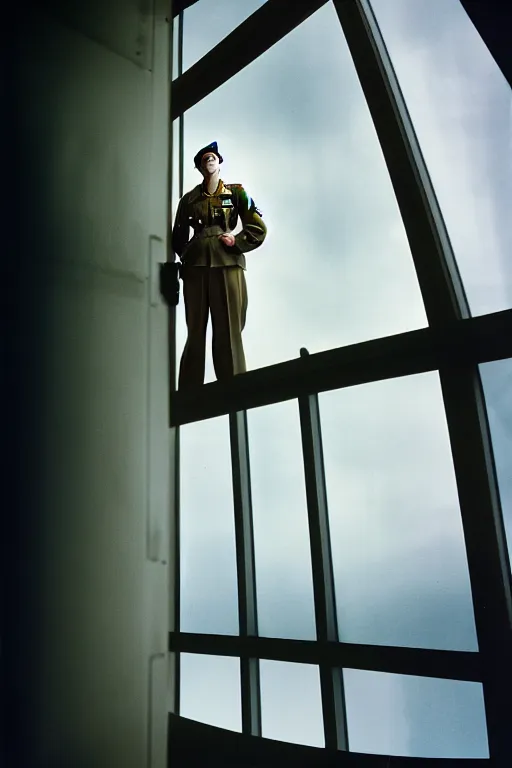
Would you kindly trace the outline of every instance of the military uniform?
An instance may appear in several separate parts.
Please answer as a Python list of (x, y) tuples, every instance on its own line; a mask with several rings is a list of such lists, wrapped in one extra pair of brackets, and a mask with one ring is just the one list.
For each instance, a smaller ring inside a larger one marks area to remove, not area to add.
[[(213, 361), (217, 380), (224, 380), (247, 370), (242, 341), (242, 331), (245, 324), (247, 305), (247, 291), (244, 271), (246, 267), (245, 254), (260, 246), (265, 238), (267, 230), (260, 213), (241, 184), (225, 184), (220, 179), (216, 191), (210, 196), (203, 182), (180, 199), (172, 235), (172, 248), (182, 262), (183, 291), (188, 335), (181, 361), (179, 379), (179, 389), (204, 384), (206, 333), (208, 316), (211, 312), (213, 337), (212, 344)], [(232, 232), (237, 224), (239, 216), (244, 230), (236, 236), (234, 246), (228, 246), (219, 239), (219, 235)], [(190, 240), (190, 228), (194, 230)]]

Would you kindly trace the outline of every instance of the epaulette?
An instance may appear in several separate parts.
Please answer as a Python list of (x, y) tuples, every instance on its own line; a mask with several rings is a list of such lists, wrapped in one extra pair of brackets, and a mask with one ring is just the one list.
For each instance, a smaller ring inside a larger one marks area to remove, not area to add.
[(255, 211), (258, 215), (262, 217), (262, 213), (259, 208), (257, 208), (253, 200), (247, 193), (242, 184), (225, 184), (226, 187), (231, 189), (235, 188), (236, 189), (242, 189), (246, 194), (248, 198), (249, 206), (249, 210)]

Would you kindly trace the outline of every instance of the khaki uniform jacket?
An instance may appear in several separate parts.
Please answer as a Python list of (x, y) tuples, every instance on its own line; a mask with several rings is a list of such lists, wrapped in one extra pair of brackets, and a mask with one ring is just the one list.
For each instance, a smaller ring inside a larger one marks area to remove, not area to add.
[[(224, 184), (221, 179), (213, 196), (207, 193), (202, 183), (183, 196), (179, 203), (172, 235), (172, 248), (185, 266), (205, 266), (216, 267), (239, 266), (246, 269), (245, 253), (253, 250), (261, 245), (266, 237), (267, 229), (258, 210), (241, 184)], [(234, 230), (238, 222), (240, 216), (243, 229), (235, 238), (235, 244), (229, 247), (219, 240), (219, 235)], [(190, 240), (190, 228), (195, 232)]]

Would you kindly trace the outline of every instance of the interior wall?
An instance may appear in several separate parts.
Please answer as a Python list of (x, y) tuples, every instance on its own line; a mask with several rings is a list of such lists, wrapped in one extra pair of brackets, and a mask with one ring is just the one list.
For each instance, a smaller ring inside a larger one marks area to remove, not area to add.
[(162, 766), (166, 763), (169, 473), (167, 314), (158, 292), (158, 263), (166, 259), (168, 155), (170, 3), (104, 0), (87, 4), (50, 2), (26, 7), (18, 20), (16, 48), (16, 157), (11, 169), (16, 204), (13, 245), (10, 363), (12, 484), (16, 504), (10, 519), (9, 589), (3, 645), (9, 706), (5, 742), (9, 766)]

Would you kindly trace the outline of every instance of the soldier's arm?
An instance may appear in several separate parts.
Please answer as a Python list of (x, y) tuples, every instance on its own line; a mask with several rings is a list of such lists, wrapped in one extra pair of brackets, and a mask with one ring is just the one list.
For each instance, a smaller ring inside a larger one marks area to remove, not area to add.
[(232, 247), (242, 253), (245, 253), (253, 250), (261, 245), (265, 239), (267, 232), (267, 228), (263, 220), (260, 212), (242, 185), (233, 185), (237, 198), (237, 205), (243, 228), (241, 232), (235, 237), (235, 245)]
[(190, 228), (184, 201), (185, 198), (182, 198), (179, 203), (171, 238), (172, 248), (175, 254), (180, 258), (190, 238)]

